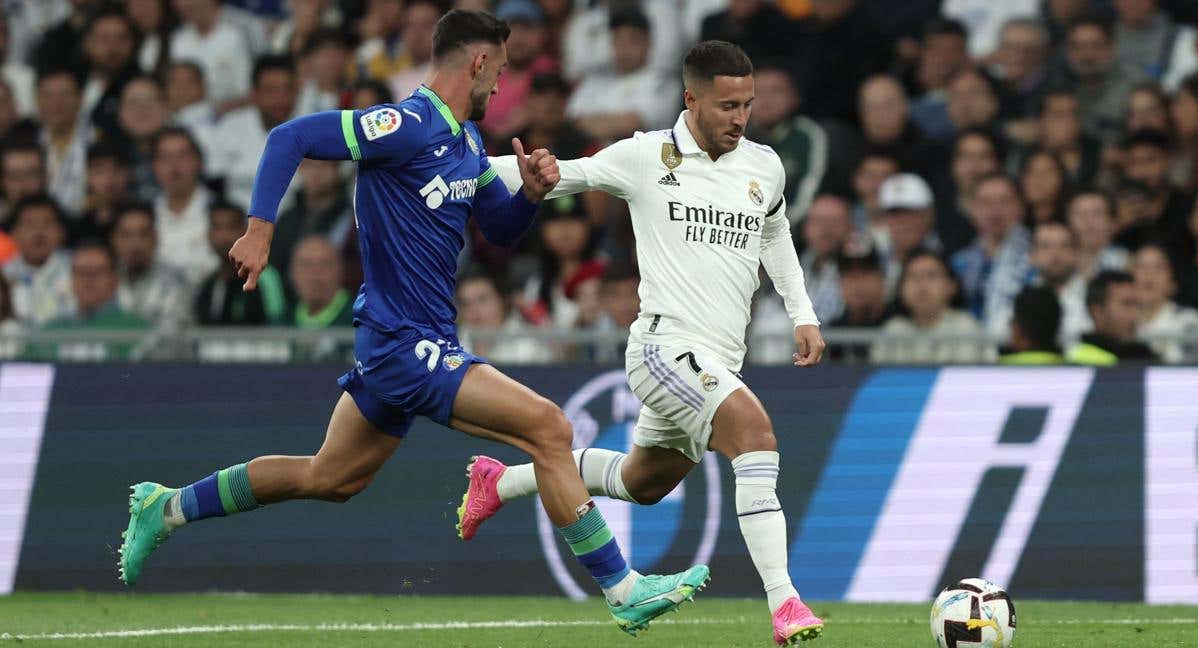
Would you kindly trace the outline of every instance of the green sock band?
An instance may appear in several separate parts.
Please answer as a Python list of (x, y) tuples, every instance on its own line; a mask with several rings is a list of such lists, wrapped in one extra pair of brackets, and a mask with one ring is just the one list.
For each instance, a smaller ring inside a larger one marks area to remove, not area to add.
[(253, 495), (248, 475), (248, 469), (247, 464), (243, 463), (218, 471), (217, 476), (218, 490), (222, 506), (226, 514), (248, 511), (258, 508), (259, 504)]
[(613, 537), (604, 519), (597, 508), (592, 508), (581, 519), (559, 530), (571, 548), (573, 553), (577, 556), (592, 552), (609, 542)]

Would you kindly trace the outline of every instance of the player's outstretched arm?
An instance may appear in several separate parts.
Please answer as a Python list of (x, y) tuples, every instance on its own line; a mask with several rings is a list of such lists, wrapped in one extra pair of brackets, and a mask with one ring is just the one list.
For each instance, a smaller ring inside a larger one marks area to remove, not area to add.
[(513, 147), (516, 152), (515, 158), (523, 185), (513, 194), (509, 195), (506, 185), (502, 181), (496, 182), (494, 173), (484, 172), (483, 177), (489, 179), (485, 185), (480, 186), (476, 195), (474, 217), (485, 238), (493, 244), (503, 247), (508, 247), (514, 244), (526, 233), (533, 223), (537, 206), (561, 179), (556, 158), (545, 149), (538, 149), (525, 156), (522, 144), (519, 139), (513, 139)]
[(786, 309), (795, 326), (794, 333), (796, 349), (793, 359), (796, 366), (810, 366), (820, 363), (825, 344), (819, 329), (819, 322), (805, 287), (804, 274), (793, 243), (789, 222), (785, 215), (784, 200), (780, 200), (765, 218), (762, 229), (761, 262), (785, 303)]
[[(557, 160), (560, 173), (560, 182), (545, 196), (550, 199), (594, 190), (603, 191), (624, 199), (629, 199), (636, 188), (642, 162), (637, 154), (638, 142), (635, 137), (616, 142), (590, 157), (573, 160)], [(516, 156), (501, 156), (488, 159), (511, 193), (521, 190), (523, 181)]]

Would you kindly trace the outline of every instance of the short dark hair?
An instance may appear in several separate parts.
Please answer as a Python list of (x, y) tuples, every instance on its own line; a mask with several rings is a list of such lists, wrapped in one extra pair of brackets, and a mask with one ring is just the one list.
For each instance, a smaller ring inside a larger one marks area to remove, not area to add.
[(440, 60), (456, 50), (472, 43), (483, 42), (500, 45), (506, 41), (510, 33), (510, 28), (507, 23), (486, 12), (454, 9), (450, 11), (440, 18), (436, 26), (433, 39), (433, 55), (434, 61)]
[(1120, 143), (1120, 148), (1126, 151), (1132, 147), (1141, 146), (1149, 146), (1165, 152), (1169, 152), (1173, 150), (1173, 145), (1172, 138), (1166, 133), (1162, 131), (1154, 129), (1140, 129), (1127, 134)]
[(130, 35), (136, 39), (138, 30), (129, 15), (123, 11), (119, 5), (115, 4), (108, 4), (91, 13), (88, 17), (81, 33), (85, 39), (100, 21), (109, 18), (116, 18), (123, 22)]
[(530, 85), (530, 92), (534, 93), (553, 92), (568, 97), (570, 93), (570, 85), (559, 73), (553, 72), (544, 72), (535, 75), (532, 79)]
[(949, 18), (939, 17), (935, 17), (924, 24), (922, 31), (922, 39), (925, 41), (931, 37), (944, 35), (957, 36), (964, 40), (968, 40), (969, 33), (964, 24), (957, 20)]
[(649, 20), (643, 11), (634, 6), (616, 10), (611, 12), (608, 24), (609, 30), (613, 31), (618, 28), (623, 27), (631, 27), (649, 33), (651, 29)]
[(1060, 97), (1067, 97), (1078, 103), (1079, 101), (1076, 94), (1072, 88), (1062, 85), (1055, 85), (1048, 88), (1035, 102), (1035, 116), (1041, 117), (1052, 99)]
[(67, 226), (66, 214), (61, 206), (51, 197), (45, 193), (39, 193), (22, 198), (13, 206), (8, 224), (10, 231), (15, 229), (22, 215), (30, 209), (41, 207), (49, 208), (54, 213), (57, 224), (65, 230)]
[(35, 153), (39, 158), (44, 169), (47, 161), (45, 151), (36, 141), (23, 138), (17, 138), (0, 149), (0, 163), (6, 155), (14, 153)]
[[(355, 93), (364, 90), (368, 90), (375, 93), (379, 99), (378, 104), (386, 104), (393, 103), (394, 99), (391, 90), (386, 84), (374, 79), (361, 79), (354, 83), (351, 89)], [(360, 106), (359, 108), (366, 108), (370, 106)]]
[(170, 137), (181, 137), (187, 141), (197, 156), (203, 161), (203, 151), (193, 134), (186, 128), (178, 126), (167, 126), (154, 135), (150, 147), (151, 158), (156, 158), (158, 153), (161, 142)]
[(1133, 283), (1134, 279), (1129, 272), (1118, 270), (1105, 270), (1098, 273), (1087, 285), (1085, 299), (1087, 309), (1097, 306), (1105, 305), (1109, 294), (1110, 286), (1117, 284), (1126, 284)]
[(171, 62), (167, 69), (169, 71), (178, 68), (187, 69), (193, 71), (198, 78), (201, 85), (206, 85), (206, 80), (204, 71), (200, 64), (195, 61), (190, 59), (180, 60)]
[(1021, 185), (1016, 179), (1002, 171), (995, 171), (986, 174), (979, 178), (975, 186), (975, 193), (984, 184), (997, 181), (1006, 183), (1013, 192), (1022, 205), (1026, 205)]
[(717, 76), (746, 77), (753, 74), (752, 62), (742, 48), (730, 42), (718, 40), (707, 40), (694, 45), (685, 56), (683, 63), (683, 74), (685, 83), (710, 82)]
[(120, 205), (117, 209), (110, 227), (110, 232), (115, 232), (122, 220), (136, 214), (144, 214), (148, 216), (152, 228), (156, 227), (154, 209), (150, 204), (141, 202), (131, 202)]
[(1058, 298), (1054, 291), (1046, 287), (1026, 287), (1015, 298), (1012, 318), (1014, 322), (1031, 343), (1031, 350), (1055, 350), (1062, 318), (1062, 309)]
[(130, 162), (130, 156), (126, 148), (117, 144), (110, 139), (105, 139), (91, 145), (87, 148), (86, 161), (87, 165), (102, 160), (112, 160), (123, 166), (128, 166)]
[(224, 198), (218, 198), (211, 203), (208, 208), (209, 218), (209, 223), (211, 224), (213, 215), (220, 211), (229, 212), (233, 212), (238, 214), (243, 221), (248, 218), (244, 208)]
[(49, 79), (58, 76), (68, 77), (73, 81), (77, 88), (82, 89), (83, 82), (81, 76), (76, 70), (66, 67), (51, 67), (42, 69), (37, 72), (35, 87), (40, 88), (43, 83)]
[(507, 288), (502, 277), (493, 274), (487, 271), (481, 266), (474, 265), (467, 267), (457, 282), (457, 288), (460, 289), (467, 281), (483, 281), (489, 283), (503, 301), (504, 301)]
[(1065, 206), (1065, 215), (1068, 219), (1068, 211), (1072, 206), (1075, 201), (1085, 196), (1095, 196), (1101, 198), (1106, 207), (1108, 217), (1114, 219), (1117, 212), (1117, 207), (1113, 198), (1110, 194), (1095, 187), (1082, 187), (1070, 193), (1064, 204)]
[(849, 273), (858, 272), (864, 272), (878, 274), (883, 274), (882, 266), (880, 258), (876, 252), (872, 250), (865, 254), (849, 255), (851, 254), (841, 254), (838, 259), (837, 264), (837, 268), (838, 272), (841, 277)]
[(969, 137), (980, 137), (988, 141), (994, 153), (996, 159), (1001, 167), (1006, 157), (1007, 152), (1003, 143), (1004, 140), (989, 129), (981, 126), (975, 126), (962, 131), (955, 137), (952, 150), (954, 154), (961, 141)]
[(296, 68), (294, 59), (291, 55), (267, 54), (257, 58), (254, 63), (251, 77), (253, 86), (257, 86), (264, 74), (271, 71), (283, 71), (295, 76), (296, 74)]
[(1075, 248), (1078, 246), (1078, 242), (1077, 233), (1066, 223), (1060, 220), (1055, 220), (1042, 221), (1035, 223), (1032, 229), (1032, 237), (1034, 241), (1035, 233), (1045, 228), (1055, 227), (1064, 229), (1068, 235), (1071, 246)]
[(1089, 26), (1095, 27), (1101, 30), (1109, 41), (1115, 39), (1115, 22), (1110, 13), (1099, 8), (1090, 8), (1081, 12), (1068, 26), (1067, 33), (1070, 34), (1080, 27)]
[(321, 27), (312, 32), (304, 43), (301, 52), (302, 56), (308, 56), (325, 46), (331, 45), (349, 50), (352, 46), (350, 38), (343, 30), (326, 27)]
[(90, 237), (79, 241), (73, 247), (73, 254), (75, 255), (85, 250), (97, 250), (103, 253), (107, 259), (111, 269), (115, 271), (118, 264), (117, 258), (114, 250), (110, 244), (102, 238)]

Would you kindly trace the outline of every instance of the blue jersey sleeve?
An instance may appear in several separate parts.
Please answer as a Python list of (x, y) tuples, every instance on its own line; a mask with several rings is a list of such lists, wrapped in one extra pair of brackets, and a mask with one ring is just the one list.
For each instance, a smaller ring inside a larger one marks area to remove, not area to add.
[[(386, 160), (393, 163), (402, 163), (412, 159), (428, 141), (427, 116), (421, 117), (422, 108), (419, 104), (399, 105), (384, 105), (362, 110), (325, 111), (290, 120), (272, 129), (258, 167), (249, 210), (251, 216), (271, 222), (276, 220), (278, 206), (302, 158), (330, 160)], [(403, 114), (410, 116), (404, 124)]]
[(474, 204), (474, 218), (485, 238), (493, 244), (503, 247), (508, 247), (519, 241), (530, 228), (534, 221), (537, 205), (529, 201), (522, 190), (517, 190), (514, 194), (510, 194), (506, 186), (489, 163), (484, 152), (480, 161), (480, 174), (478, 178)]

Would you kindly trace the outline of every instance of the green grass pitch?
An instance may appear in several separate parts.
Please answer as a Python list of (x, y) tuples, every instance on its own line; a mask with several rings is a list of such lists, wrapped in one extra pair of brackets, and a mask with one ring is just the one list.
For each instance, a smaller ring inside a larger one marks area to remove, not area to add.
[[(764, 600), (702, 598), (659, 621), (635, 640), (616, 629), (599, 599), (576, 603), (559, 598), (462, 598), (375, 596), (209, 594), (190, 595), (75, 593), (21, 593), (0, 599), (0, 646), (222, 646), (312, 646), (518, 647), (535, 646), (648, 648), (658, 646), (769, 647), (773, 642)], [(1020, 624), (1014, 645), (1020, 648), (1061, 647), (1198, 646), (1198, 608), (1123, 604), (1016, 601)], [(826, 619), (825, 637), (802, 645), (814, 648), (931, 647), (927, 605), (817, 603), (813, 608)]]

